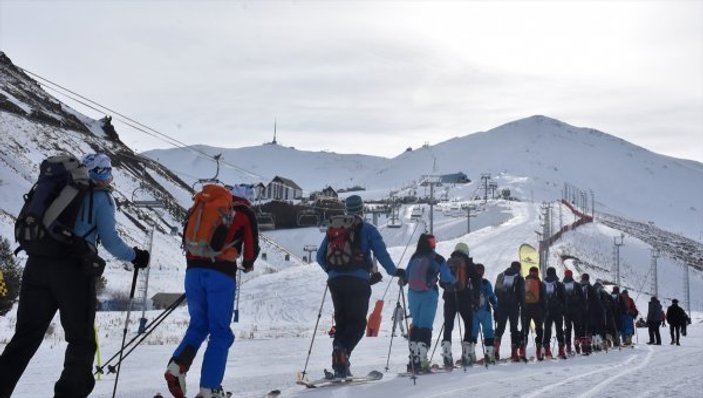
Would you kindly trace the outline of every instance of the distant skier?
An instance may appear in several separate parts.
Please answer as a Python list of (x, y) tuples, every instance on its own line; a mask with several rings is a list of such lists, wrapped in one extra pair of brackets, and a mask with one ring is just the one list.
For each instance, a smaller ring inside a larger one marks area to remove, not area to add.
[(594, 350), (602, 350), (607, 349), (609, 340), (612, 344), (613, 336), (611, 329), (612, 309), (613, 305), (611, 296), (605, 289), (600, 281), (597, 281), (593, 286), (601, 308), (600, 316), (596, 319), (594, 317), (594, 322), (597, 322), (598, 327), (594, 337)]
[(563, 324), (565, 301), (565, 295), (564, 286), (558, 279), (555, 268), (549, 267), (547, 270), (547, 276), (544, 281), (546, 296), (546, 309), (544, 331), (544, 349), (545, 357), (549, 358), (553, 357), (551, 350), (551, 337), (552, 325), (554, 325), (558, 346), (558, 356), (562, 359), (566, 359)]
[(469, 353), (474, 351), (470, 341), (472, 320), (474, 311), (474, 307), (478, 305), (480, 285), (480, 278), (477, 273), (473, 260), (469, 255), (469, 248), (467, 244), (461, 242), (456, 245), (447, 262), (451, 273), (456, 278), (458, 286), (457, 290), (447, 289), (448, 285), (439, 283), (444, 290), (442, 295), (443, 301), (444, 330), (442, 344), (442, 351), (443, 363), (445, 367), (454, 367), (451, 338), (456, 314), (458, 312), (463, 321), (465, 326), (461, 344), (462, 350), (462, 362), (468, 364), (470, 359)]
[(592, 353), (594, 343), (598, 346), (603, 325), (603, 310), (597, 293), (594, 288), (590, 283), (590, 275), (584, 272), (581, 276), (581, 286), (584, 297), (585, 304), (584, 311), (584, 334), (581, 338), (580, 344), (582, 353), (587, 355)]
[(649, 303), (647, 317), (647, 323), (649, 334), (649, 340), (648, 345), (661, 345), (661, 338), (659, 329), (661, 325), (661, 321), (662, 307), (656, 296), (652, 296)]
[(621, 339), (623, 324), (623, 315), (625, 311), (625, 305), (618, 286), (614, 286), (611, 291), (610, 298), (611, 296), (611, 316), (607, 319), (609, 323), (609, 330), (613, 338), (613, 344), (619, 347), (622, 343)]
[[(470, 362), (465, 365), (469, 365), (474, 362), (476, 358), (474, 349), (477, 342), (479, 331), (482, 331), (485, 348), (485, 360), (491, 363), (495, 363), (494, 334), (493, 321), (491, 311), (491, 305), (494, 309), (497, 305), (497, 298), (493, 291), (491, 283), (487, 279), (482, 278), (481, 283), (481, 287), (478, 307), (473, 314), (473, 323), (471, 329), (471, 343), (469, 355)], [(484, 265), (480, 263), (476, 265), (476, 271), (481, 278), (484, 274), (485, 270)]]
[(584, 322), (585, 304), (584, 295), (580, 284), (574, 281), (572, 271), (567, 269), (564, 273), (563, 283), (565, 296), (564, 305), (565, 335), (566, 353), (572, 354), (572, 329), (575, 340), (574, 348), (577, 354), (581, 352), (580, 342), (585, 334), (584, 327)]
[(507, 321), (510, 320), (511, 354), (511, 358), (514, 362), (519, 360), (518, 350), (521, 345), (522, 339), (522, 334), (519, 329), (518, 322), (521, 316), (521, 310), (524, 303), (524, 278), (520, 275), (521, 263), (514, 260), (508, 268), (497, 276), (495, 284), (495, 293), (498, 299), (495, 311), (495, 317), (496, 325), (494, 346), (496, 359), (500, 359), (500, 349), (501, 339), (505, 329)]
[(422, 233), (419, 238), (416, 249), (406, 268), (408, 287), (408, 307), (413, 320), (413, 326), (410, 332), (410, 361), (407, 371), (424, 372), (429, 370), (430, 364), (427, 356), (428, 350), (431, 345), (433, 325), (438, 303), (438, 276), (447, 287), (446, 290), (452, 291), (458, 287), (456, 280), (450, 271), (444, 258), (435, 252), (436, 242), (434, 235)]
[(672, 300), (672, 305), (668, 307), (667, 312), (667, 318), (669, 322), (671, 339), (671, 344), (680, 345), (680, 338), (681, 328), (686, 324), (688, 316), (687, 315), (682, 308), (678, 306), (678, 302), (677, 298)]
[[(42, 342), (49, 325), (58, 309), (67, 344), (61, 376), (54, 386), (54, 398), (76, 398), (87, 397), (93, 389), (95, 382), (92, 369), (96, 346), (94, 335), (94, 325), (96, 306), (95, 279), (101, 276), (106, 263), (97, 254), (96, 242), (100, 241), (107, 251), (119, 260), (132, 262), (135, 268), (145, 268), (148, 264), (150, 255), (148, 251), (130, 247), (119, 237), (115, 222), (116, 205), (112, 196), (111, 184), (113, 180), (111, 161), (106, 154), (88, 154), (81, 160), (84, 176), (92, 182), (90, 190), (81, 200), (75, 220), (71, 220), (73, 236), (70, 243), (61, 243), (46, 234), (42, 246), (27, 250), (29, 256), (24, 268), (18, 306), (15, 333), (0, 356), (0, 398), (10, 397), (19, 379)], [(78, 161), (72, 157), (69, 163), (42, 163), (38, 187), (44, 183), (44, 178), (55, 176), (72, 165), (78, 170)], [(52, 395), (45, 391), (39, 395)]]
[(521, 322), (522, 330), (522, 342), (520, 348), (520, 358), (526, 360), (526, 349), (530, 332), (531, 323), (534, 323), (535, 332), (536, 360), (543, 360), (543, 346), (545, 342), (543, 339), (543, 329), (544, 317), (546, 309), (546, 294), (545, 287), (539, 278), (539, 269), (533, 266), (529, 270), (528, 276), (525, 279), (525, 296), (524, 305), (522, 309), (522, 318)]
[(624, 345), (632, 345), (632, 337), (635, 332), (634, 325), (634, 321), (639, 313), (636, 307), (634, 300), (630, 298), (627, 290), (623, 290), (621, 294), (621, 299), (623, 303), (622, 328), (622, 336)]
[(362, 198), (357, 195), (350, 195), (345, 202), (345, 216), (336, 216), (331, 219), (329, 226), (317, 252), (317, 263), (328, 275), (327, 283), (333, 300), (336, 328), (336, 332), (333, 340), (332, 363), (335, 378), (343, 379), (351, 376), (349, 357), (358, 343), (364, 335), (371, 291), (369, 281), (372, 264), (371, 251), (390, 276), (405, 277), (405, 270), (397, 269), (387, 250), (381, 235), (373, 225), (363, 220), (364, 205)]

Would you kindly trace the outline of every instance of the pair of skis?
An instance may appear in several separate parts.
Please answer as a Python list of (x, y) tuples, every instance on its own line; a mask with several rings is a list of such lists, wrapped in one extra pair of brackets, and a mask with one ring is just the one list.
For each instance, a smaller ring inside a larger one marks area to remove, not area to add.
[(301, 372), (298, 372), (296, 379), (296, 384), (304, 386), (308, 388), (319, 388), (335, 386), (352, 385), (364, 384), (370, 382), (381, 380), (384, 374), (379, 371), (373, 370), (364, 376), (350, 377), (342, 379), (335, 378), (326, 371), (326, 377), (316, 380), (309, 380), (303, 376)]

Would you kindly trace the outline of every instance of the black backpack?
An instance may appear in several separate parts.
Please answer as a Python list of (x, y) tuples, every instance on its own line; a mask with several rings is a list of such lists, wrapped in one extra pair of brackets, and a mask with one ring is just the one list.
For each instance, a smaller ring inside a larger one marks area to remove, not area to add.
[(37, 181), (28, 193), (24, 195), (24, 203), (15, 223), (15, 238), (19, 245), (15, 253), (24, 250), (28, 255), (43, 256), (53, 256), (79, 254), (74, 251), (86, 248), (82, 245), (83, 237), (75, 239), (73, 228), (85, 194), (93, 189), (88, 172), (78, 159), (70, 155), (59, 155), (47, 158), (41, 163), (39, 177)]

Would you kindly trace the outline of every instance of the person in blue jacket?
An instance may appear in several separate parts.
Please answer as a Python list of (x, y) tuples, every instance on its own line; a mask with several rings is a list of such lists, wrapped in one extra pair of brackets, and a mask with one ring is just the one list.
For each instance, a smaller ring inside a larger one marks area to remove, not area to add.
[(89, 193), (85, 193), (72, 233), (89, 244), (79, 255), (75, 246), (56, 255), (44, 256), (29, 254), (23, 274), (18, 307), (15, 333), (0, 357), (0, 397), (9, 398), (32, 357), (42, 342), (44, 335), (56, 312), (59, 311), (67, 345), (63, 369), (60, 377), (54, 386), (54, 398), (76, 398), (87, 397), (93, 389), (95, 382), (92, 371), (93, 360), (96, 349), (94, 334), (94, 323), (96, 307), (95, 279), (101, 276), (105, 263), (97, 254), (95, 247), (98, 240), (118, 260), (133, 262), (134, 268), (145, 268), (149, 261), (149, 251), (129, 247), (118, 235), (115, 223), (115, 203), (111, 195), (112, 169), (109, 157), (104, 154), (89, 154), (82, 159), (93, 185)]
[(413, 322), (409, 343), (410, 355), (410, 362), (408, 366), (408, 371), (415, 372), (425, 372), (429, 370), (430, 365), (427, 355), (432, 339), (432, 329), (437, 309), (439, 295), (438, 290), (438, 278), (448, 287), (444, 290), (453, 291), (457, 289), (457, 282), (450, 270), (445, 259), (435, 252), (436, 240), (433, 235), (423, 233), (419, 238), (416, 249), (405, 270), (407, 279), (401, 279), (402, 282), (408, 281), (408, 306)]
[[(333, 217), (317, 252), (316, 258), (319, 265), (328, 275), (327, 283), (332, 297), (336, 328), (333, 341), (332, 364), (335, 378), (342, 379), (351, 377), (349, 358), (355, 347), (364, 335), (370, 295), (370, 273), (372, 266), (371, 251), (389, 275), (403, 277), (405, 270), (397, 269), (387, 250), (381, 235), (375, 227), (363, 220), (364, 201), (357, 195), (351, 195), (345, 201), (345, 209), (346, 215)], [(379, 274), (374, 274), (377, 280)]]
[(479, 263), (475, 265), (477, 273), (481, 276), (480, 300), (478, 308), (474, 312), (473, 319), (471, 344), (469, 348), (469, 365), (476, 361), (475, 348), (479, 332), (479, 328), (482, 330), (485, 347), (485, 359), (490, 363), (495, 363), (494, 336), (493, 321), (491, 311), (491, 307), (495, 308), (497, 304), (497, 298), (493, 291), (492, 284), (487, 279), (483, 278), (485, 270), (484, 265)]

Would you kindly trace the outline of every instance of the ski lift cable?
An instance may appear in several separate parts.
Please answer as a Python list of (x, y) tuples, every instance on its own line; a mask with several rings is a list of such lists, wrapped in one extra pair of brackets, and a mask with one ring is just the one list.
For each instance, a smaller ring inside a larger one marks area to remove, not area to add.
[[(19, 68), (24, 72), (44, 82), (46, 88), (51, 88), (53, 92), (57, 92), (89, 108), (101, 113), (107, 111), (122, 118), (119, 121), (136, 130), (163, 141), (179, 149), (185, 149), (205, 157), (209, 160), (215, 161), (214, 157), (183, 142), (144, 124), (137, 121), (125, 115), (73, 91), (48, 79), (43, 77), (24, 68)], [(255, 178), (261, 178), (262, 176), (238, 166), (221, 160), (222, 165), (236, 170)], [(82, 99), (83, 101), (77, 99), (65, 93), (67, 92)], [(52, 85), (59, 88), (52, 88), (48, 85)], [(85, 101), (94, 105), (95, 106), (88, 105)], [(61, 89), (66, 92), (60, 92)]]

